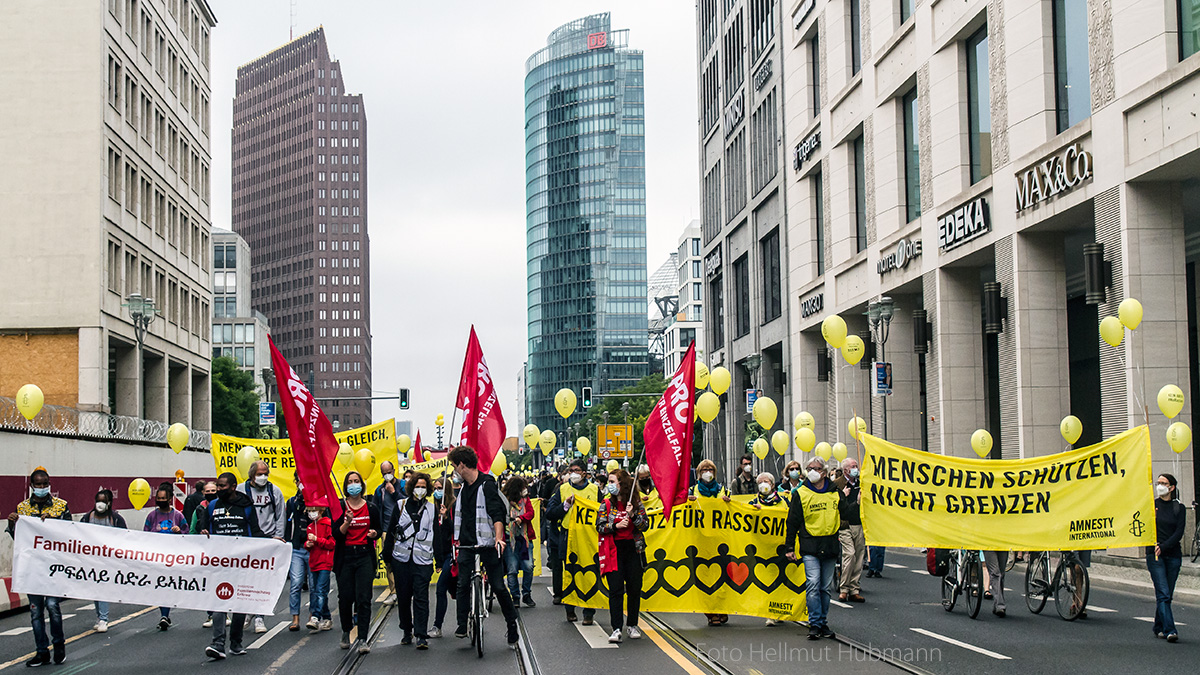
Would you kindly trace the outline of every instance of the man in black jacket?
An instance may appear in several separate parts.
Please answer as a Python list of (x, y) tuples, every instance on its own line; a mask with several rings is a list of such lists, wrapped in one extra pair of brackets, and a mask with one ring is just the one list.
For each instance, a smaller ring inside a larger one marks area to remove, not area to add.
[[(227, 471), (216, 479), (217, 497), (209, 502), (208, 508), (200, 512), (199, 525), (200, 535), (263, 537), (253, 501), (245, 494), (237, 491), (237, 477)], [(225, 644), (226, 612), (213, 612), (213, 640), (204, 652), (212, 661), (226, 658)], [(243, 655), (247, 653), (243, 645), (245, 614), (233, 613), (229, 627), (230, 654)]]
[(785, 543), (788, 560), (802, 559), (806, 578), (806, 600), (809, 617), (809, 639), (834, 638), (836, 634), (826, 625), (837, 557), (841, 551), (837, 534), (840, 524), (840, 512), (844, 503), (839, 492), (827, 476), (825, 464), (820, 458), (814, 457), (808, 462), (804, 482), (794, 490), (789, 506)]
[(751, 455), (747, 454), (741, 458), (739, 471), (729, 486), (733, 495), (753, 495), (757, 494), (757, 486), (754, 476)]
[(204, 500), (204, 496), (203, 492), (206, 481), (199, 480), (194, 483), (194, 491), (186, 497), (182, 510), (182, 513), (186, 522), (191, 523), (193, 514), (198, 505)]

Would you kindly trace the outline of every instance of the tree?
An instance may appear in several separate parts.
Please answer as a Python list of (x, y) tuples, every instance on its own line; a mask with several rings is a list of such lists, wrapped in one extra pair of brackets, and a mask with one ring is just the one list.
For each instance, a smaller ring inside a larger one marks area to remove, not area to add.
[(212, 363), (212, 432), (246, 438), (254, 438), (258, 436), (257, 418), (259, 398), (252, 373), (239, 370), (233, 358), (221, 356), (214, 359)]

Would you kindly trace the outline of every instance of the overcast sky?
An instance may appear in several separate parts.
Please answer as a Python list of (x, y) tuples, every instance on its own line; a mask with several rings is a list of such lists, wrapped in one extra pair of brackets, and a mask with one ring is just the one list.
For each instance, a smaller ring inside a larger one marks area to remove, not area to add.
[[(441, 412), (449, 420), (470, 326), (475, 325), (497, 387), (510, 435), (518, 435), (526, 420), (516, 420), (516, 377), (527, 356), (524, 129), (524, 63), (555, 27), (590, 14), (611, 11), (614, 29), (630, 28), (630, 45), (645, 51), (648, 272), (653, 273), (672, 251), (685, 224), (698, 216), (694, 4), (683, 0), (536, 0), (429, 2), (391, 2), (359, 0), (295, 0), (295, 34), (299, 36), (323, 24), (331, 54), (340, 61), (347, 92), (363, 94), (368, 121), (368, 225), (371, 243), (371, 293), (374, 387), (378, 393), (410, 388), (412, 409), (403, 415), (395, 400), (375, 402), (375, 419), (412, 419), (427, 443), (435, 438), (434, 417)], [(237, 67), (289, 41), (290, 0), (209, 0), (218, 20), (212, 44), (214, 227), (230, 229), (230, 145), (231, 109)]]

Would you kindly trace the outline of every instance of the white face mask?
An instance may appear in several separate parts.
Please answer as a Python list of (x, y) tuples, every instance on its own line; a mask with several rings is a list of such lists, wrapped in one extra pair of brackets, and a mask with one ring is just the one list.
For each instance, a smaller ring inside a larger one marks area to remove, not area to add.
[(820, 471), (813, 469), (807, 470), (806, 476), (810, 483), (815, 483), (821, 481), (822, 475)]
[(743, 465), (742, 469), (744, 473), (748, 474), (752, 473), (752, 465)]
[(422, 487), (418, 487), (413, 489), (413, 497), (419, 500), (424, 498), (426, 496), (427, 492), (426, 488)]
[(570, 481), (575, 484), (579, 484), (583, 482), (584, 478), (583, 474), (579, 473), (571, 473), (570, 476)]
[(523, 490), (521, 494), (522, 497), (527, 497), (529, 493), (528, 490)]
[(261, 474), (254, 477), (254, 483), (260, 487), (266, 486), (269, 480), (268, 474)]
[(309, 510), (305, 512), (309, 519), (315, 521), (320, 517), (321, 512), (316, 510)]
[(760, 493), (764, 494), (768, 494), (772, 488), (771, 484), (764, 482), (758, 484), (758, 489)]
[(1155, 488), (1156, 496), (1160, 498), (1167, 495), (1170, 490), (1170, 486), (1167, 484), (1156, 484)]
[(705, 482), (712, 482), (714, 478), (714, 473), (710, 471), (706, 471), (701, 473), (701, 480)]
[(97, 513), (105, 513), (108, 508), (108, 504), (102, 501), (98, 501), (95, 505), (95, 509)]
[(393, 480), (394, 476), (394, 474), (390, 473), (386, 473), (382, 475), (384, 482), (388, 482), (389, 483)]

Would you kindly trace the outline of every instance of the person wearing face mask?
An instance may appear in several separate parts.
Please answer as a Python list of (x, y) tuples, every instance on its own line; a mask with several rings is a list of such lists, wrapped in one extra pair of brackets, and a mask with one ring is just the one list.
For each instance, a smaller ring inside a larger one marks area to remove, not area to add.
[[(533, 548), (536, 537), (532, 523), (534, 516), (534, 511), (527, 484), (522, 476), (512, 476), (502, 491), (509, 503), (510, 513), (508, 528), (508, 546), (505, 551), (505, 562), (507, 570), (509, 592), (515, 604), (520, 600), (528, 607), (536, 607), (532, 594), (533, 568)], [(518, 572), (523, 576), (523, 593), (518, 594)]]
[(411, 469), (406, 469), (403, 474), (399, 486), (403, 498), (409, 496), (409, 485), (414, 473)]
[(331, 614), (328, 604), (328, 596), (330, 585), (330, 578), (334, 564), (334, 550), (337, 545), (332, 533), (332, 523), (327, 510), (323, 503), (315, 505), (305, 505), (305, 519), (307, 523), (304, 545), (308, 552), (308, 564), (312, 579), (310, 585), (310, 619), (306, 626), (310, 630), (329, 631), (332, 627)]
[(661, 510), (663, 505), (651, 476), (649, 466), (645, 464), (642, 464), (637, 467), (637, 486), (640, 502), (647, 511)]
[[(288, 628), (292, 632), (300, 630), (301, 596), (306, 579), (310, 590), (314, 587), (309, 565), (309, 549), (306, 545), (308, 524), (302, 486), (297, 472), (294, 478), (297, 493), (286, 501), (286, 517), (285, 538), (292, 544), (292, 552), (289, 570), (289, 604), (292, 620)], [(310, 629), (315, 627), (310, 620)]]
[(399, 624), (403, 634), (400, 645), (411, 645), (415, 634), (417, 650), (428, 649), (429, 598), (428, 591), (434, 568), (434, 547), (437, 507), (428, 498), (432, 481), (428, 474), (420, 472), (412, 474), (407, 486), (411, 495), (401, 500), (393, 512), (386, 530), (391, 536), (393, 547), (384, 549), (395, 578)]
[[(26, 663), (26, 667), (36, 667), (51, 663), (50, 649), (53, 644), (53, 663), (60, 664), (66, 659), (65, 642), (60, 605), (61, 598), (37, 595), (29, 595), (31, 623), (36, 647), (35, 655)], [(15, 529), (21, 518), (31, 517), (72, 520), (68, 502), (52, 495), (50, 477), (47, 471), (39, 467), (30, 474), (31, 496), (18, 504), (16, 511), (8, 516), (7, 532), (15, 539)], [(50, 639), (46, 636), (45, 618), (48, 612), (50, 623)]]
[[(689, 493), (688, 500), (694, 503), (699, 497), (712, 498), (719, 497), (728, 503), (731, 499), (729, 491), (716, 480), (716, 464), (708, 459), (704, 459), (699, 464), (696, 471), (699, 480)], [(709, 626), (721, 625), (728, 622), (728, 614), (705, 613)]]
[[(173, 507), (173, 485), (169, 482), (162, 482), (155, 492), (155, 500), (156, 508), (147, 517), (144, 524), (144, 531), (177, 534), (182, 534), (188, 532), (188, 525), (181, 512)], [(157, 626), (160, 631), (167, 631), (171, 626), (170, 607), (160, 607), (160, 619)]]
[(853, 458), (847, 458), (841, 462), (841, 475), (833, 480), (834, 485), (842, 495), (841, 499), (843, 504), (838, 535), (841, 553), (841, 572), (839, 601), (861, 603), (866, 600), (861, 594), (860, 581), (866, 549), (860, 513), (860, 491), (858, 462)]
[(753, 472), (753, 464), (750, 454), (745, 454), (741, 460), (739, 470), (730, 487), (732, 494), (737, 495), (753, 495), (757, 494), (757, 484)]
[[(611, 473), (606, 487), (604, 499), (600, 502), (596, 516), (599, 535), (600, 570), (608, 584), (610, 617), (612, 632), (608, 641), (612, 643), (621, 643), (623, 626), (630, 639), (639, 639), (641, 635), (638, 624), (644, 565), (643, 557), (645, 548), (644, 532), (649, 526), (649, 521), (631, 476), (622, 469)], [(627, 604), (627, 622), (622, 609)]]
[[(189, 534), (200, 534), (200, 521), (201, 513), (206, 510), (210, 501), (216, 498), (216, 485), (215, 481), (204, 481), (202, 488), (202, 499), (192, 513), (190, 520)], [(208, 611), (206, 620), (202, 623), (202, 627), (207, 628), (211, 628), (213, 623), (212, 618), (214, 612)]]
[(333, 533), (336, 541), (334, 567), (339, 593), (339, 608), (342, 636), (339, 646), (343, 649), (350, 649), (350, 632), (357, 618), (358, 653), (363, 654), (371, 652), (367, 642), (370, 621), (372, 585), (377, 564), (374, 542), (379, 538), (382, 529), (379, 508), (364, 498), (365, 481), (357, 471), (350, 470), (344, 477), (343, 494), (345, 494), (343, 514), (333, 525)]
[[(112, 510), (113, 494), (111, 490), (102, 489), (96, 493), (94, 509), (83, 515), (80, 522), (100, 526), (127, 529), (126, 521), (120, 514)], [(93, 628), (98, 633), (105, 633), (108, 629), (108, 621), (109, 603), (102, 601), (94, 601), (97, 621)]]
[(204, 499), (204, 487), (207, 481), (199, 480), (193, 484), (193, 492), (187, 496), (184, 502), (182, 510), (183, 515), (186, 522), (191, 523), (196, 509)]
[(802, 559), (806, 580), (806, 597), (809, 619), (808, 640), (836, 637), (827, 622), (835, 569), (840, 549), (837, 533), (840, 525), (841, 494), (827, 477), (825, 463), (815, 456), (806, 466), (805, 481), (794, 491), (789, 507), (785, 543), (786, 557), (790, 560)]
[(801, 464), (794, 460), (787, 463), (781, 475), (779, 486), (779, 490), (785, 498), (790, 500), (793, 491), (800, 487), (803, 481), (804, 473), (801, 469)]
[[(269, 481), (270, 468), (267, 462), (260, 460), (253, 463), (249, 471), (250, 479), (238, 487), (239, 491), (243, 492), (253, 501), (261, 529), (266, 536), (285, 541), (287, 519), (285, 502), (281, 490)], [(255, 633), (267, 633), (263, 616), (253, 616), (253, 629)]]
[(1178, 499), (1177, 480), (1172, 474), (1162, 473), (1155, 480), (1155, 513), (1157, 544), (1146, 548), (1146, 563), (1155, 591), (1156, 607), (1153, 629), (1156, 637), (1174, 643), (1179, 640), (1171, 606), (1175, 587), (1182, 564), (1182, 541), (1186, 528), (1186, 509)]
[[(384, 460), (379, 466), (383, 481), (376, 489), (372, 498), (380, 510), (381, 520), (385, 524), (391, 522), (397, 504), (405, 495), (403, 480), (396, 478), (394, 474), (394, 466), (391, 461)], [(388, 588), (385, 597), (384, 604), (395, 605), (397, 601), (395, 580), (392, 568), (389, 564), (386, 568)], [(394, 545), (391, 531), (387, 530), (384, 535), (383, 551), (390, 551)], [(406, 470), (405, 479), (412, 472)]]
[[(215, 482), (216, 496), (208, 502), (207, 507), (200, 511), (200, 534), (210, 536), (264, 537), (254, 503), (247, 495), (237, 490), (237, 478), (232, 472), (221, 473)], [(229, 654), (242, 655), (247, 653), (243, 645), (244, 614), (234, 613), (227, 625), (225, 612), (213, 612), (212, 617), (213, 640), (204, 652), (210, 660), (221, 660), (225, 658), (226, 627), (228, 624)]]
[(435, 529), (434, 548), (435, 565), (440, 572), (435, 591), (436, 600), (433, 626), (429, 632), (429, 638), (441, 638), (444, 619), (448, 608), (448, 598), (453, 597), (456, 591), (455, 578), (451, 576), (451, 567), (454, 561), (453, 550), (453, 520), (452, 515), (455, 496), (453, 481), (439, 479), (434, 482), (433, 500), (437, 506), (437, 521)]
[[(781, 506), (787, 506), (787, 501), (776, 488), (774, 476), (768, 472), (762, 472), (756, 477), (757, 495), (749, 501), (749, 505), (760, 510), (764, 507)], [(775, 619), (769, 618), (765, 620), (767, 626), (776, 626), (779, 622)]]
[[(585, 465), (582, 459), (576, 459), (570, 464), (566, 475), (567, 479), (552, 497), (546, 507), (546, 518), (551, 524), (551, 536), (548, 542), (553, 574), (552, 575), (555, 603), (561, 605), (565, 559), (568, 549), (568, 530), (564, 523), (564, 519), (574, 504), (576, 497), (598, 502), (599, 489), (585, 478)], [(592, 625), (594, 621), (595, 608), (583, 608), (583, 625)], [(577, 621), (576, 607), (565, 604), (568, 623)]]

